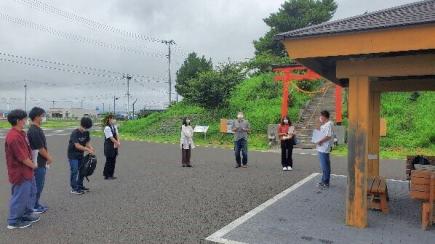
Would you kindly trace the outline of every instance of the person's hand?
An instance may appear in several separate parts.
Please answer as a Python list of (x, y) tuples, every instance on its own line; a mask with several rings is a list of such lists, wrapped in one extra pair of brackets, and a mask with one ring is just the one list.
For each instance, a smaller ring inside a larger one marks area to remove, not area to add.
[(122, 144), (118, 141), (117, 143), (117, 147), (120, 147), (121, 145)]
[(320, 146), (324, 143), (320, 141), (316, 144), (319, 146)]
[(53, 158), (50, 156), (48, 156), (47, 161), (47, 165), (51, 165), (53, 162)]

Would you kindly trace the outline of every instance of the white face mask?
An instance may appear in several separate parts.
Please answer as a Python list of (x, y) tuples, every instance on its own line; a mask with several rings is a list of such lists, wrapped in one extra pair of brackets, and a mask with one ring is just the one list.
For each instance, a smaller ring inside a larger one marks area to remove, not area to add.
[(242, 120), (244, 116), (242, 114), (238, 114), (240, 115), (237, 115), (237, 118), (241, 120), (241, 118)]
[(288, 120), (284, 120), (284, 123), (287, 124), (288, 124)]
[(190, 120), (186, 120), (186, 123), (189, 124), (190, 124), (191, 121)]

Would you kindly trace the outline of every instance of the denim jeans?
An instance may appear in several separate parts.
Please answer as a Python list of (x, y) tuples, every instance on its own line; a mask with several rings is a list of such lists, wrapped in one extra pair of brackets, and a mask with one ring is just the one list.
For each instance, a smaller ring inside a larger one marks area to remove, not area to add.
[(72, 190), (77, 191), (81, 190), (83, 187), (83, 181), (84, 177), (80, 177), (79, 171), (82, 161), (83, 160), (73, 159), (69, 159), (71, 175), (70, 176), (70, 185), (72, 189)]
[(40, 197), (44, 187), (45, 182), (46, 168), (47, 167), (39, 167), (34, 170), (35, 181), (36, 183), (36, 196), (34, 208), (36, 209), (41, 206), (39, 202)]
[[(247, 142), (247, 140), (242, 138), (237, 141), (233, 142), (235, 143), (235, 156), (237, 165), (241, 165), (242, 162), (244, 164), (242, 165), (247, 165), (248, 161)], [(241, 160), (241, 156), (240, 154), (242, 151), (243, 160)]]
[(323, 173), (322, 178), (322, 182), (326, 184), (329, 184), (330, 180), (331, 167), (330, 162), (330, 155), (331, 154), (327, 153), (318, 152), (320, 162), (320, 166)]
[(9, 205), (9, 211), (8, 224), (13, 225), (20, 221), (23, 217), (31, 215), (33, 212), (33, 208), (35, 203), (36, 189), (35, 179), (33, 179), (24, 181), (19, 184), (13, 184), (11, 187), (11, 197)]

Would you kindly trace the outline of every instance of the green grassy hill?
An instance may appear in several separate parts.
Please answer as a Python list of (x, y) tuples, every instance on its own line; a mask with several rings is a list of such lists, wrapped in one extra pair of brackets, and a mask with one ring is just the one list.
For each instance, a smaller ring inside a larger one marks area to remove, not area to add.
[[(225, 118), (229, 119), (235, 118), (238, 111), (243, 111), (246, 117), (250, 122), (253, 131), (250, 138), (250, 148), (255, 149), (267, 149), (267, 125), (279, 122), (282, 90), (281, 85), (273, 80), (274, 76), (271, 72), (270, 74), (263, 74), (246, 80), (237, 86), (233, 92), (226, 107), (209, 110), (182, 102), (176, 104), (166, 111), (159, 113), (155, 113), (145, 118), (139, 120), (126, 122), (121, 126), (120, 131), (124, 137), (133, 139), (148, 140), (159, 142), (167, 142), (178, 143), (180, 135), (181, 119), (186, 116), (191, 117), (193, 125), (206, 125), (210, 126), (206, 141), (201, 134), (196, 134), (194, 139), (197, 144), (211, 144), (232, 147), (232, 135), (222, 134), (219, 131), (220, 119)], [(309, 99), (310, 97), (304, 94), (296, 93), (293, 96), (292, 107), (288, 110), (292, 120), (296, 120), (300, 109)]]
[[(251, 124), (253, 131), (250, 137), (250, 149), (264, 150), (268, 148), (266, 132), (268, 124), (277, 123), (280, 115), (281, 95), (282, 87), (273, 81), (273, 74), (264, 74), (243, 81), (233, 92), (226, 107), (213, 110), (209, 110), (182, 102), (174, 105), (165, 112), (155, 113), (145, 118), (139, 120), (126, 122), (121, 126), (120, 131), (124, 138), (160, 142), (178, 143), (180, 134), (181, 121), (183, 117), (187, 116), (191, 118), (194, 125), (210, 125), (206, 141), (201, 134), (195, 134), (195, 143), (202, 145), (209, 144), (232, 147), (232, 135), (222, 134), (219, 131), (220, 118), (235, 118), (238, 111), (243, 111)], [(388, 136), (381, 139), (381, 155), (385, 158), (402, 158), (406, 155), (415, 154), (435, 155), (435, 92), (422, 92), (415, 102), (411, 100), (411, 93), (387, 93), (382, 95), (382, 106), (381, 111), (382, 117), (386, 118), (388, 126)], [(296, 121), (300, 108), (311, 98), (307, 95), (295, 92), (292, 94), (293, 100), (289, 112), (291, 119)], [(333, 152), (339, 155), (346, 153), (345, 147), (341, 147)]]

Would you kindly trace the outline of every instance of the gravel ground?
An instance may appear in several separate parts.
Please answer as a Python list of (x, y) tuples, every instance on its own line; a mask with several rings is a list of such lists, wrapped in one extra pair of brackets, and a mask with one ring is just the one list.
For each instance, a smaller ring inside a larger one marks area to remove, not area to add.
[[(265, 152), (249, 152), (249, 165), (247, 169), (235, 169), (232, 150), (199, 147), (193, 151), (193, 168), (180, 168), (180, 153), (178, 145), (144, 143), (140, 142), (123, 142), (116, 169), (117, 181), (104, 181), (102, 175), (104, 160), (102, 153), (102, 138), (97, 138), (93, 142), (98, 151), (97, 156), (99, 160), (96, 172), (85, 185), (91, 188), (91, 192), (81, 196), (69, 194), (69, 167), (65, 157), (68, 137), (59, 135), (48, 137), (49, 149), (54, 156), (55, 162), (48, 172), (42, 199), (51, 209), (41, 217), (41, 221), (24, 230), (6, 230), (6, 223), (10, 186), (7, 180), (4, 151), (4, 140), (0, 139), (0, 219), (4, 222), (0, 226), (0, 243), (171, 243), (200, 243), (206, 237), (313, 172), (319, 172), (317, 157), (309, 155), (294, 155), (295, 170), (291, 172), (281, 172), (280, 154)], [(404, 162), (389, 160), (382, 162), (381, 173), (390, 178), (401, 178), (404, 171)], [(333, 158), (333, 173), (346, 174), (346, 158)]]

